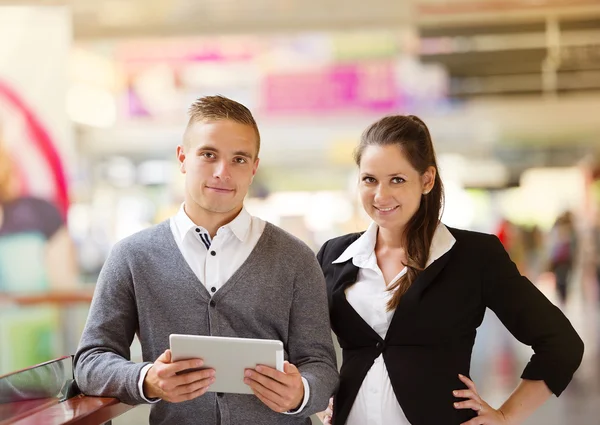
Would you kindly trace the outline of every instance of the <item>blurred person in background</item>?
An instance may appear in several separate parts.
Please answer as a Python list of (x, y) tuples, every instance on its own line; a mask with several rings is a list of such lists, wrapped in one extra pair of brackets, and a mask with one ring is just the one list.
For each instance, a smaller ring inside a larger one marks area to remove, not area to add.
[(577, 238), (572, 213), (568, 211), (560, 215), (556, 220), (551, 230), (549, 239), (550, 243), (549, 265), (550, 271), (555, 275), (556, 288), (561, 308), (566, 305), (571, 277), (577, 248)]
[(26, 292), (47, 291), (53, 289), (73, 288), (77, 283), (77, 267), (73, 244), (64, 220), (56, 206), (48, 201), (37, 197), (21, 194), (14, 164), (4, 144), (0, 141), (0, 292)]
[(516, 224), (505, 218), (503, 218), (500, 222), (496, 235), (513, 261), (516, 265), (518, 269), (522, 274), (526, 274), (527, 261), (526, 260), (526, 249), (523, 236), (523, 230)]
[[(446, 227), (439, 219), (443, 201), (443, 189), (429, 132), (425, 124), (416, 116), (389, 116), (373, 124), (364, 132), (355, 156), (360, 178), (359, 191), (362, 204), (373, 222), (365, 232), (348, 234), (325, 242), (317, 256), (326, 278), (332, 327), (343, 351), (339, 388), (324, 419), (325, 423), (356, 425), (408, 424), (417, 425), (448, 424), (479, 425), (520, 424), (553, 394), (560, 395), (567, 386), (583, 357), (583, 343), (565, 316), (519, 271), (496, 236)], [(469, 377), (472, 350), (477, 330), (488, 307), (493, 310), (508, 330), (520, 341), (532, 347), (535, 353), (521, 376), (522, 380), (511, 396), (497, 410), (484, 400)]]
[(542, 267), (546, 264), (545, 255), (545, 235), (538, 225), (534, 225), (529, 229), (525, 230), (523, 239), (524, 243), (527, 267), (527, 272), (526, 274), (532, 282), (536, 283), (540, 275), (544, 271)]
[[(157, 225), (126, 238), (114, 246), (99, 276), (90, 312), (75, 359), (75, 374), (78, 385), (88, 395), (115, 397), (128, 404), (153, 403), (150, 424), (262, 424), (310, 424), (310, 415), (324, 409), (338, 382), (335, 353), (329, 325), (324, 278), (312, 251), (301, 241), (277, 227), (249, 214), (244, 207), (243, 202), (259, 165), (260, 136), (252, 113), (241, 104), (220, 96), (202, 97), (192, 105), (183, 143), (176, 148), (180, 169), (185, 177), (185, 200), (176, 215)], [(217, 394), (208, 390), (220, 373), (211, 369), (181, 372), (202, 367), (202, 358), (172, 362), (168, 336), (173, 333), (282, 340), (286, 360), (283, 372), (263, 366), (245, 372), (244, 381), (255, 394)], [(130, 362), (130, 346), (137, 332), (142, 347), (143, 363)]]

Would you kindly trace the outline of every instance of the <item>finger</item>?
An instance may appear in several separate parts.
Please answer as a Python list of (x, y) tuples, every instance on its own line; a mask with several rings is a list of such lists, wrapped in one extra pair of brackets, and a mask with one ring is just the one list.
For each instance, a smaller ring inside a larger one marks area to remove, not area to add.
[[(255, 368), (255, 372), (257, 372), (272, 379), (273, 380), (278, 382), (285, 383), (289, 380), (289, 376), (285, 373), (269, 367), (263, 365), (259, 365)], [(253, 369), (248, 369), (251, 371)]]
[(273, 403), (281, 407), (285, 406), (285, 398), (279, 393), (269, 388), (262, 385), (261, 383), (254, 381), (249, 378), (245, 378), (244, 382), (252, 389), (255, 394), (260, 394), (264, 398), (269, 400)]
[(475, 392), (477, 392), (475, 384), (472, 380), (465, 376), (461, 374), (458, 374), (459, 378), (462, 382), (466, 384), (469, 389)]
[(156, 368), (156, 375), (161, 379), (168, 379), (173, 377), (186, 370), (193, 369), (197, 369), (203, 365), (203, 361), (200, 359), (192, 359), (188, 360), (172, 363), (156, 363), (152, 366)]
[(160, 355), (157, 360), (157, 362), (167, 363), (171, 363), (171, 351), (168, 349)]
[(286, 409), (269, 399), (259, 392), (257, 391), (253, 388), (253, 391), (257, 398), (273, 411), (280, 413), (287, 411)]
[(285, 390), (286, 386), (279, 381), (275, 380), (256, 371), (252, 370), (248, 370), (244, 373), (246, 378), (256, 382), (274, 392), (278, 394), (282, 394)]
[(174, 391), (177, 396), (184, 396), (191, 393), (194, 393), (202, 389), (207, 388), (215, 382), (215, 377), (208, 377), (208, 378), (196, 381), (189, 384), (176, 387)]
[(456, 409), (471, 409), (477, 412), (481, 411), (483, 406), (480, 402), (470, 399), (465, 401), (460, 402), (456, 402), (453, 404)]
[(470, 390), (453, 390), (453, 395), (458, 398), (470, 398), (475, 399), (478, 401), (480, 401), (479, 395), (477, 393)]
[(203, 395), (207, 392), (208, 392), (210, 388), (211, 387), (207, 386), (190, 393), (183, 395), (175, 397), (171, 400), (166, 400), (168, 401), (176, 403), (187, 401), (194, 399)]
[(284, 373), (287, 374), (298, 374), (299, 372), (299, 371), (296, 366), (292, 364), (287, 361), (284, 361)]
[(198, 381), (208, 379), (217, 375), (214, 369), (204, 369), (198, 371), (190, 372), (179, 374), (171, 378), (172, 383), (173, 387), (181, 386), (189, 384)]
[(178, 375), (170, 380), (171, 387), (175, 389), (182, 387), (188, 386), (195, 383), (209, 380), (215, 378), (215, 373), (213, 369), (208, 369), (200, 371), (187, 373), (182, 375)]
[(204, 364), (203, 360), (199, 358), (194, 359), (180, 360), (181, 361), (174, 362), (169, 365), (174, 373), (178, 373), (186, 371), (192, 369), (197, 369), (203, 366)]

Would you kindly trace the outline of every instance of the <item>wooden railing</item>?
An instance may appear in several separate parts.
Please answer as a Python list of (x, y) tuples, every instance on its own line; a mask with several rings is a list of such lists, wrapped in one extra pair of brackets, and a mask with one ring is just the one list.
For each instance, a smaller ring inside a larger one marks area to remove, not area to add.
[(60, 425), (64, 424), (93, 425), (108, 424), (113, 419), (135, 407), (120, 402), (116, 399), (104, 397), (89, 397), (80, 393), (75, 383), (73, 373), (73, 356), (67, 356), (19, 371), (0, 376), (0, 425)]

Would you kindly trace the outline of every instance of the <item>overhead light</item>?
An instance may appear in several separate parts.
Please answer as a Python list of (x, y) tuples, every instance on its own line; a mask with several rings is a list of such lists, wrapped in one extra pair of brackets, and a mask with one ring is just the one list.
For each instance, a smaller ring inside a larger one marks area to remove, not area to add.
[(92, 86), (80, 83), (75, 83), (68, 89), (67, 96), (67, 113), (70, 119), (76, 123), (93, 127), (105, 128), (113, 126), (116, 121), (116, 103), (113, 95), (107, 90)]

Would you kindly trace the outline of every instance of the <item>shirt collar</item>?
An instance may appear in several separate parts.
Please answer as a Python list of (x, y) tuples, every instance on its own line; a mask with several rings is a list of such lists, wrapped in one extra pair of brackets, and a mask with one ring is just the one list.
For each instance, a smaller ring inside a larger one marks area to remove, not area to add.
[(220, 228), (227, 228), (243, 243), (246, 239), (250, 230), (251, 222), (251, 216), (244, 207), (240, 212), (232, 221), (225, 225)]
[[(372, 222), (366, 231), (343, 252), (337, 259), (333, 261), (333, 264), (342, 263), (347, 261), (352, 258), (359, 261), (355, 262), (355, 266), (357, 262), (364, 263), (374, 252), (378, 228), (377, 224)], [(440, 222), (435, 231), (430, 248), (429, 257), (426, 266), (427, 267), (446, 253), (452, 248), (456, 240), (444, 224)]]
[[(244, 207), (239, 214), (230, 222), (220, 228), (217, 233), (223, 229), (229, 229), (242, 243), (247, 239), (251, 224), (251, 216)], [(186, 213), (184, 207), (185, 203), (182, 203), (174, 219), (182, 241), (188, 233), (193, 229), (200, 228), (202, 232), (207, 233), (209, 232), (203, 227), (194, 223)]]
[(374, 222), (372, 222), (367, 229), (359, 238), (346, 248), (346, 249), (337, 259), (333, 261), (333, 264), (342, 263), (347, 261), (352, 258), (361, 259), (366, 259), (374, 252), (378, 230), (378, 225)]

